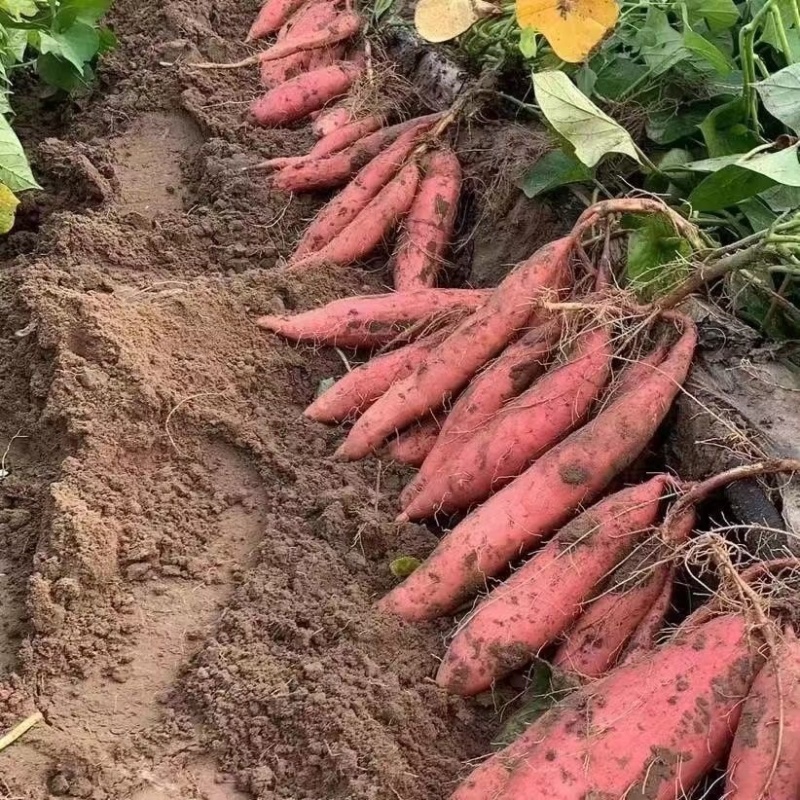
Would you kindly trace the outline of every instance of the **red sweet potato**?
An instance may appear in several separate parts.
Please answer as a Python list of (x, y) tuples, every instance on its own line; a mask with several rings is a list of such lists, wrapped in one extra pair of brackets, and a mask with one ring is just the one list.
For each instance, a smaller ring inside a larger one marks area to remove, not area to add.
[(343, 105), (337, 105), (323, 110), (314, 120), (311, 126), (313, 133), (319, 137), (324, 137), (331, 133), (335, 130), (354, 121), (351, 109)]
[(289, 339), (336, 346), (369, 347), (384, 345), (394, 340), (408, 325), (426, 320), (454, 309), (473, 309), (483, 304), (491, 294), (491, 290), (433, 289), (407, 293), (390, 293), (347, 298), (331, 302), (320, 308), (292, 316), (263, 316), (257, 320), (257, 325)]
[(440, 149), (429, 155), (424, 165), (425, 175), (405, 223), (405, 230), (393, 259), (394, 284), (397, 290), (409, 290), (434, 286), (452, 238), (461, 189), (462, 171), (456, 154), (451, 149)]
[(760, 641), (743, 615), (730, 613), (694, 627), (681, 629), (672, 641), (571, 694), (568, 699), (533, 723), (518, 740), (485, 763), (451, 796), (451, 800), (528, 800), (541, 796), (543, 786), (549, 800), (585, 800), (589, 798), (645, 797), (649, 800), (675, 800), (693, 788), (726, 751), (731, 742), (745, 696), (762, 661), (758, 650)]
[(340, 127), (320, 139), (317, 143), (309, 152), (309, 157), (321, 157), (341, 150), (382, 127), (386, 121), (381, 115), (371, 115)]
[[(661, 531), (641, 545), (631, 558), (617, 568), (598, 597), (593, 601), (566, 636), (564, 644), (560, 647), (553, 660), (554, 665), (565, 671), (573, 672), (584, 678), (594, 678), (606, 673), (615, 664), (638, 627), (664, 591), (665, 585), (672, 572), (671, 565), (665, 560), (668, 553), (659, 537), (666, 534)], [(689, 536), (695, 523), (695, 511), (690, 507), (678, 519), (671, 522), (672, 531), (668, 535), (673, 544), (683, 543)]]
[(307, 116), (310, 112), (321, 108), (332, 99), (345, 93), (363, 71), (363, 64), (355, 62), (343, 62), (336, 65), (301, 74), (270, 90), (255, 101), (250, 110), (257, 123), (268, 128), (287, 124)]
[(621, 658), (622, 662), (634, 659), (646, 652), (653, 650), (656, 645), (658, 635), (662, 631), (666, 617), (670, 609), (674, 588), (675, 567), (669, 569), (662, 591), (635, 630), (629, 641)]
[(340, 422), (350, 418), (354, 418), (378, 398), (396, 381), (411, 373), (415, 367), (447, 335), (448, 327), (392, 351), (376, 356), (366, 363), (350, 371), (313, 402), (304, 412), (306, 417), (322, 422)]
[(250, 41), (268, 36), (277, 31), (287, 22), (294, 11), (301, 6), (304, 0), (267, 0), (262, 6), (248, 33), (246, 41)]
[(419, 466), (425, 459), (434, 445), (439, 434), (444, 416), (440, 414), (434, 417), (417, 422), (390, 440), (386, 449), (386, 455), (394, 461), (411, 466)]
[[(381, 129), (363, 138), (344, 150), (316, 159), (308, 159), (280, 171), (273, 179), (273, 186), (284, 191), (308, 191), (335, 187), (347, 182), (349, 178), (364, 167), (404, 133), (413, 129), (428, 130), (441, 115), (436, 114), (420, 118)], [(381, 186), (388, 182), (388, 177)]]
[(310, 51), (320, 48), (331, 46), (357, 35), (360, 31), (362, 23), (359, 15), (353, 12), (343, 12), (336, 15), (334, 19), (327, 24), (310, 31), (300, 33), (294, 31), (257, 55), (260, 63), (277, 60), (299, 52)]
[(418, 124), (404, 130), (394, 139), (385, 132), (398, 128), (384, 129), (361, 140), (362, 144), (376, 136), (388, 139), (388, 145), (384, 151), (364, 165), (353, 180), (335, 197), (323, 207), (309, 226), (298, 244), (292, 258), (298, 260), (321, 249), (346, 228), (376, 196), (397, 173), (421, 138), (434, 123), (434, 119), (422, 118)]
[(800, 686), (800, 643), (789, 629), (785, 639), (771, 655), (756, 678), (744, 703), (741, 716), (728, 761), (725, 790), (725, 800), (796, 800), (800, 795)]

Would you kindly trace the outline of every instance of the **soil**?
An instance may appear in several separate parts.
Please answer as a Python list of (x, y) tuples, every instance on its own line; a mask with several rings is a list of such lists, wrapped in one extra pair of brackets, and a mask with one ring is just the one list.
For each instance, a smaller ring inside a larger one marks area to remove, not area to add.
[[(493, 705), (445, 697), (432, 680), (448, 625), (404, 626), (374, 615), (370, 604), (394, 582), (387, 565), (398, 555), (424, 556), (436, 541), (428, 528), (391, 523), (406, 471), (373, 460), (350, 466), (329, 459), (342, 432), (303, 421), (301, 413), (321, 381), (346, 369), (337, 354), (289, 346), (253, 326), (256, 313), (309, 308), (329, 299), (386, 285), (385, 258), (361, 269), (289, 279), (274, 271), (323, 197), (272, 194), (264, 181), (240, 170), (260, 158), (300, 153), (312, 141), (307, 127), (269, 132), (248, 125), (245, 112), (258, 87), (253, 71), (193, 72), (184, 66), (190, 57), (224, 60), (238, 57), (258, 0), (117, 0), (112, 20), (121, 47), (104, 61), (91, 94), (68, 102), (38, 101), (32, 89), (18, 98), (20, 131), (45, 191), (24, 196), (16, 231), (0, 243), (0, 403), (0, 732), (39, 709), (45, 720), (0, 755), (0, 799), (131, 798), (429, 800), (445, 797), (502, 723)], [(490, 127), (464, 155), (473, 198), (464, 215), (480, 222), (458, 250), (449, 282), (489, 283), (523, 251), (553, 237), (557, 217), (543, 206), (521, 202), (510, 180), (497, 181), (497, 164), (488, 154), (501, 127)]]

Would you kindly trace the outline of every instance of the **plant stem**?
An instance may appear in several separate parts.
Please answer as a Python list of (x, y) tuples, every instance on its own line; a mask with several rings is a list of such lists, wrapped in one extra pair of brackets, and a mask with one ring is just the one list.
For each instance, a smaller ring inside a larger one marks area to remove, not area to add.
[(756, 81), (754, 44), (756, 31), (767, 15), (776, 4), (776, 0), (768, 0), (748, 23), (740, 28), (739, 35), (739, 46), (744, 78), (743, 96), (747, 109), (748, 116), (756, 131), (761, 130), (758, 118), (758, 100), (754, 85)]
[(791, 473), (800, 471), (800, 461), (793, 459), (775, 459), (732, 468), (691, 486), (686, 493), (681, 496), (667, 515), (672, 518), (687, 508), (700, 502), (716, 491), (734, 482), (745, 479), (750, 479), (776, 473)]
[(753, 263), (764, 250), (766, 244), (762, 241), (726, 256), (705, 263), (684, 281), (657, 302), (656, 307), (663, 310), (673, 308), (685, 299), (708, 283), (725, 276), (729, 273), (746, 267)]
[(783, 22), (782, 15), (777, 6), (773, 6), (770, 11), (770, 15), (777, 32), (782, 52), (788, 65), (792, 63), (792, 53), (790, 44), (788, 38), (786, 28)]
[(793, 17), (793, 24), (795, 29), (798, 34), (800, 34), (800, 0), (789, 0)]

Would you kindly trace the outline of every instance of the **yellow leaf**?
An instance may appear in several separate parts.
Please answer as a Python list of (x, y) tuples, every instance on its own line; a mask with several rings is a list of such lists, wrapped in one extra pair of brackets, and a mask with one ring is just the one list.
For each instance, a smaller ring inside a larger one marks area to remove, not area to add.
[(534, 28), (544, 36), (557, 56), (564, 61), (574, 63), (584, 61), (590, 53), (616, 25), (619, 15), (619, 9), (616, 0), (516, 0), (516, 17), (521, 28)]
[(9, 188), (0, 183), (0, 234), (5, 234), (11, 231), (14, 225), (16, 209), (20, 201)]
[(415, 10), (415, 25), (420, 36), (428, 42), (437, 43), (447, 41), (464, 33), (476, 22), (482, 18), (500, 12), (498, 8), (484, 0), (419, 0)]

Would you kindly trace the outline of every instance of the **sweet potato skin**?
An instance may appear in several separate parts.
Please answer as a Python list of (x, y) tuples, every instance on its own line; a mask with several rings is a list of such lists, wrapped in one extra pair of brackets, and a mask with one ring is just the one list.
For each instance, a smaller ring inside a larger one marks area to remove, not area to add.
[(442, 149), (431, 154), (425, 162), (425, 175), (405, 223), (405, 231), (392, 261), (395, 289), (400, 290), (409, 290), (434, 286), (452, 238), (461, 190), (462, 172), (458, 158), (452, 150)]
[(400, 220), (407, 212), (413, 200), (419, 181), (419, 169), (415, 162), (409, 162), (400, 171), (356, 216), (352, 221), (322, 248), (299, 259), (293, 259), (288, 268), (294, 270), (306, 270), (326, 264), (347, 265), (365, 258), (375, 251), (384, 239), (390, 235)]
[(383, 394), (393, 383), (409, 374), (446, 335), (445, 329), (373, 358), (350, 371), (313, 402), (304, 413), (306, 417), (320, 422), (335, 423), (354, 418)]
[(522, 473), (531, 462), (582, 423), (608, 381), (613, 355), (610, 328), (597, 326), (579, 338), (570, 361), (549, 371), (518, 397), (510, 401), (488, 419), (461, 425), (469, 434), (458, 447), (456, 415), (461, 400), (451, 414), (452, 425), (443, 431), (440, 450), (445, 451), (453, 438), (457, 440), (445, 457), (458, 463), (458, 469), (442, 470), (443, 462), (422, 470), (414, 482), (402, 496), (404, 515), (411, 519), (422, 519), (438, 510), (447, 513), (466, 509), (483, 500)]
[(273, 127), (287, 124), (307, 116), (311, 112), (320, 109), (331, 100), (343, 94), (347, 91), (363, 70), (363, 66), (357, 63), (341, 62), (342, 63), (308, 72), (304, 72), (272, 89), (256, 100), (252, 105), (251, 112), (258, 124), (267, 127)]
[(266, 0), (260, 9), (250, 29), (246, 38), (248, 42), (259, 38), (263, 38), (278, 31), (289, 19), (292, 13), (301, 6), (304, 0)]
[[(386, 139), (387, 147), (362, 167), (352, 181), (322, 208), (303, 234), (295, 250), (290, 263), (301, 259), (310, 254), (318, 251), (344, 230), (398, 172), (421, 137), (434, 121), (422, 120), (417, 124), (405, 129), (394, 140), (392, 131), (398, 130), (395, 126), (378, 131), (360, 140), (350, 148), (365, 147), (364, 142)], [(348, 150), (341, 151), (347, 160)]]

